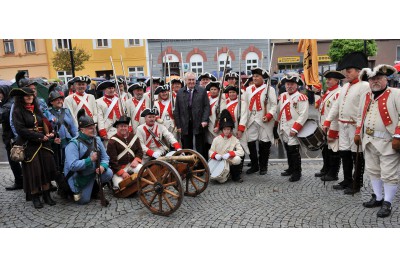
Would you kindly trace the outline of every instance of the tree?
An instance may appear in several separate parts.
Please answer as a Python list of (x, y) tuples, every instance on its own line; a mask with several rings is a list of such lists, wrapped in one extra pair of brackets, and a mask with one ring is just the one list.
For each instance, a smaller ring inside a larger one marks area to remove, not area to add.
[[(329, 49), (328, 54), (331, 59), (331, 62), (338, 62), (345, 55), (352, 52), (364, 52), (364, 40), (360, 39), (355, 40), (353, 39), (336, 39), (332, 41), (332, 42)], [(366, 48), (367, 56), (375, 56), (377, 52), (377, 45), (375, 41), (376, 40), (366, 40), (367, 44), (367, 50)]]
[[(53, 66), (55, 70), (70, 71), (73, 69), (71, 67), (70, 54), (68, 49), (57, 49), (53, 58), (52, 61)], [(89, 55), (84, 49), (76, 47), (73, 47), (73, 53), (74, 59), (75, 71), (79, 71), (84, 69), (84, 63), (89, 60), (91, 55)]]

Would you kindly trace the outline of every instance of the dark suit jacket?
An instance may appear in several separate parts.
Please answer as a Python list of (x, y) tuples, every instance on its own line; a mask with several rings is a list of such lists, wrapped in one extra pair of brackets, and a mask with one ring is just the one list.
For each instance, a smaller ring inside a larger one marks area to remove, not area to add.
[[(198, 134), (202, 131), (201, 122), (209, 122), (210, 108), (209, 100), (207, 95), (207, 91), (202, 87), (195, 85), (192, 98), (192, 109), (193, 131), (194, 134)], [(189, 93), (187, 90), (187, 86), (185, 86), (179, 90), (176, 97), (176, 101), (174, 113), (175, 122), (178, 129), (181, 128), (183, 136), (188, 134), (189, 118)]]

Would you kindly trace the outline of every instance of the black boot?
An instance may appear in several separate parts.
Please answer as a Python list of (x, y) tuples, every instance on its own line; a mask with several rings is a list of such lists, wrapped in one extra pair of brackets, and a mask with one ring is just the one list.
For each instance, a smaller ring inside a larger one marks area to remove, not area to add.
[(248, 148), (249, 146), (251, 164), (252, 164), (251, 168), (246, 171), (246, 174), (251, 174), (256, 172), (259, 171), (258, 158), (257, 154), (256, 141), (251, 141), (253, 142), (248, 142)]
[(51, 197), (50, 193), (50, 189), (48, 190), (43, 192), (43, 199), (45, 203), (51, 206), (56, 205), (56, 203)]
[(285, 147), (287, 157), (288, 165), (288, 169), (284, 170), (285, 171), (281, 173), (281, 176), (291, 176), (293, 172), (293, 169), (290, 151), (291, 151), (288, 145), (286, 144), (288, 143), (283, 143), (284, 145), (284, 149)]
[(364, 163), (364, 160), (363, 153), (359, 153), (358, 166), (356, 166), (356, 162), (357, 154), (356, 152), (352, 152), (353, 163), (356, 169), (354, 171), (354, 184), (353, 186), (353, 181), (352, 179), (352, 184), (348, 186), (349, 187), (345, 189), (344, 194), (353, 194), (361, 191), (360, 190), (360, 189), (363, 184)]
[(324, 145), (322, 148), (323, 166), (319, 173), (315, 173), (315, 177), (321, 177), (325, 176), (328, 172), (329, 166), (330, 166), (329, 161), (330, 160), (329, 156), (328, 145)]
[(242, 157), (241, 158), (241, 163), (238, 165), (239, 167), (238, 166), (239, 174), (242, 174), (244, 165), (245, 156), (244, 156)]
[(39, 194), (30, 195), (32, 196), (32, 201), (35, 208), (36, 209), (44, 208), (43, 207), (43, 205), (40, 199), (40, 198)]
[(334, 181), (338, 180), (338, 174), (340, 170), (341, 160), (340, 156), (338, 152), (334, 152), (331, 150), (329, 150), (329, 169), (326, 175), (322, 177), (321, 178), (322, 181)]
[(269, 157), (270, 156), (270, 152), (271, 142), (267, 142), (259, 141), (259, 159), (260, 175), (264, 175), (267, 174)]
[(383, 202), (383, 199), (379, 201), (376, 200), (376, 195), (374, 194), (373, 193), (371, 198), (368, 202), (364, 202), (363, 205), (364, 207), (369, 208), (379, 207), (382, 206)]
[(352, 185), (352, 178), (353, 164), (351, 151), (347, 150), (345, 151), (339, 151), (339, 154), (342, 161), (343, 169), (344, 180), (337, 185), (333, 185), (333, 189), (338, 190), (344, 190), (348, 187)]
[(291, 182), (299, 181), (301, 177), (301, 172), (302, 170), (301, 165), (301, 161), (300, 150), (299, 152), (300, 146), (298, 145), (294, 145), (296, 146), (291, 146), (290, 151), (291, 149), (291, 157), (293, 172), (289, 180)]
[(242, 178), (240, 176), (240, 171), (239, 173), (240, 167), (240, 165), (230, 165), (230, 169), (231, 177), (234, 182), (239, 182), (239, 183), (243, 182)]
[(378, 211), (377, 216), (378, 217), (382, 218), (387, 217), (391, 214), (391, 203), (387, 201), (383, 201), (383, 203), (381, 209)]

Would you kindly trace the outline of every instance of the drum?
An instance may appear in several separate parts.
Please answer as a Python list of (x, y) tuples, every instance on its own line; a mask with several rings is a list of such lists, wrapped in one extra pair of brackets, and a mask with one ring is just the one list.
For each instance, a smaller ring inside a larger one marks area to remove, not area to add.
[(299, 140), (308, 150), (312, 151), (316, 151), (320, 149), (326, 142), (326, 139), (324, 133), (315, 120), (309, 119), (305, 122), (305, 124), (304, 125), (297, 135), (297, 136)]
[(229, 173), (229, 164), (227, 160), (223, 160), (219, 161), (214, 159), (210, 159), (208, 163), (208, 164), (210, 171), (210, 179), (213, 180), (214, 180), (220, 183), (223, 183), (227, 181)]

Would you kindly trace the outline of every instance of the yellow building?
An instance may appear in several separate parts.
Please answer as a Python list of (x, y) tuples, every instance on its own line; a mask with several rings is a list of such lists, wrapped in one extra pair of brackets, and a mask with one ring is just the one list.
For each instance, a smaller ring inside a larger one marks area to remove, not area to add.
[[(90, 56), (89, 61), (85, 62), (85, 66), (84, 70), (74, 72), (76, 76), (84, 75), (88, 75), (91, 77), (103, 77), (108, 78), (113, 75), (112, 64), (111, 66), (110, 55), (112, 57), (117, 75), (123, 75), (122, 67), (120, 57), (122, 56), (126, 76), (139, 77), (147, 75), (146, 53), (147, 47), (146, 49), (147, 42), (143, 39), (71, 39), (72, 47), (76, 46), (85, 50)], [(49, 78), (53, 79), (68, 80), (72, 77), (72, 73), (61, 70), (55, 70), (52, 65), (52, 59), (57, 48), (59, 49), (68, 48), (68, 39), (46, 39), (47, 54), (49, 65)]]
[(23, 70), (27, 72), (29, 77), (33, 78), (42, 77), (49, 78), (49, 64), (46, 48), (46, 40), (42, 39), (0, 39), (0, 79), (6, 80), (10, 80), (14, 79), (17, 72)]

